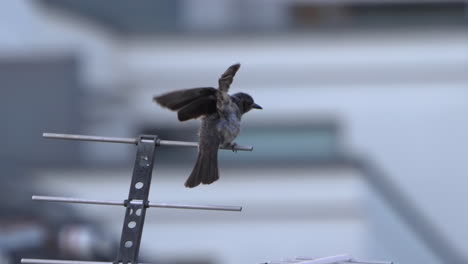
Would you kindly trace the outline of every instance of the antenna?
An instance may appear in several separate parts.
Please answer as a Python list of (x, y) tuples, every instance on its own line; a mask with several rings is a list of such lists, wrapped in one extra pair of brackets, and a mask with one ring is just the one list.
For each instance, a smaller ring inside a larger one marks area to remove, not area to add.
[[(32, 200), (42, 201), (76, 203), (101, 205), (124, 206), (126, 209), (122, 230), (118, 255), (113, 264), (137, 264), (146, 211), (149, 208), (165, 208), (186, 209), (207, 210), (234, 211), (241, 212), (242, 206), (210, 205), (168, 204), (164, 203), (153, 203), (148, 200), (152, 176), (154, 161), (154, 156), (157, 146), (198, 147), (198, 143), (194, 142), (163, 140), (154, 135), (141, 135), (136, 138), (122, 138), (66, 134), (44, 133), (43, 138), (58, 139), (89, 141), (115, 143), (135, 144), (137, 148), (132, 178), (127, 199), (121, 201), (111, 200), (96, 200), (66, 197), (41, 196), (37, 195), (32, 196)], [(32, 259), (22, 259), (20, 263), (37, 264), (106, 264), (111, 262), (78, 261), (62, 260)], [(233, 150), (252, 151), (253, 147), (247, 146), (234, 145)]]
[[(43, 137), (53, 139), (76, 140), (115, 143), (133, 144), (137, 146), (137, 149), (132, 178), (129, 190), (128, 198), (124, 200), (99, 200), (65, 197), (57, 197), (33, 195), (32, 200), (42, 201), (75, 203), (101, 205), (122, 206), (126, 208), (122, 230), (118, 254), (114, 262), (79, 261), (71, 260), (31, 259), (21, 259), (21, 263), (26, 264), (137, 264), (146, 211), (149, 208), (163, 208), (186, 209), (207, 210), (234, 211), (238, 212), (242, 211), (242, 206), (210, 205), (170, 204), (162, 203), (153, 203), (148, 200), (154, 162), (154, 154), (158, 146), (194, 147), (198, 147), (198, 143), (194, 142), (163, 140), (154, 135), (141, 135), (137, 138), (122, 138), (67, 134), (43, 133)], [(275, 261), (266, 262), (261, 264), (393, 264), (393, 262), (383, 261), (359, 261), (346, 254), (340, 255), (317, 258), (303, 257), (298, 257)], [(247, 151), (252, 151), (254, 147), (235, 145), (234, 148), (219, 148), (223, 149)]]

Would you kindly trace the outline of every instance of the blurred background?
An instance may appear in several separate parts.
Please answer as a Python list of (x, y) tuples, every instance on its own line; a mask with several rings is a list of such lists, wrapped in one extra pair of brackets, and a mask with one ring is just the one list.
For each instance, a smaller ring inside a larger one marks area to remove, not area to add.
[(243, 130), (236, 142), (255, 147), (253, 152), (220, 152), (221, 179), (213, 185), (187, 189), (183, 185), (195, 162), (196, 149), (162, 147), (157, 150), (150, 201), (242, 205), (242, 213), (164, 209), (148, 210), (141, 248), (141, 260), (153, 263), (257, 263), (294, 256), (316, 257), (348, 253), (359, 259), (393, 260), (397, 263), (468, 263), (466, 187), (468, 183), (468, 6), (466, 1), (280, 0), (183, 0), (137, 1), (49, 0), (33, 1), (4, 1), (0, 10), (0, 197), (0, 263), (18, 263), (19, 257), (90, 260), (114, 260), (118, 245), (124, 213), (123, 208), (87, 205), (73, 205), (29, 201), (32, 194), (57, 195), (95, 199), (123, 199), (127, 197), (136, 147), (128, 145), (50, 140), (40, 138), (43, 132), (67, 133), (127, 137), (148, 133), (172, 140), (196, 140), (199, 121), (177, 122), (175, 114), (154, 104), (152, 96), (177, 89), (217, 85), (217, 79), (231, 63), (241, 62), (241, 66), (231, 90), (251, 93), (264, 110), (251, 112), (243, 118)]

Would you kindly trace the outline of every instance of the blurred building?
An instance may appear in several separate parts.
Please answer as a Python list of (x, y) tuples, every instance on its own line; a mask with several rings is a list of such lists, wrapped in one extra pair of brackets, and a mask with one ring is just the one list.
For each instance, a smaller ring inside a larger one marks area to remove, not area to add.
[[(401, 263), (440, 263), (448, 255), (460, 255), (467, 250), (464, 240), (468, 233), (464, 227), (468, 214), (461, 208), (465, 192), (467, 165), (468, 57), (467, 4), (463, 1), (212, 1), (114, 1), (110, 4), (91, 1), (9, 1), (0, 12), (0, 78), (5, 89), (1, 89), (1, 121), (6, 142), (0, 153), (3, 160), (21, 162), (44, 189), (57, 190), (66, 195), (89, 198), (118, 199), (126, 197), (135, 148), (109, 144), (49, 141), (39, 138), (42, 132), (82, 133), (95, 135), (129, 137), (144, 133), (155, 133), (165, 139), (196, 140), (198, 121), (178, 123), (174, 114), (155, 105), (151, 100), (154, 95), (181, 88), (215, 85), (218, 77), (231, 63), (243, 64), (231, 89), (251, 93), (265, 111), (248, 113), (238, 143), (255, 145), (253, 153), (220, 153), (221, 180), (213, 185), (187, 190), (182, 185), (195, 160), (195, 150), (163, 148), (157, 153), (151, 201), (238, 204), (244, 206), (243, 214), (162, 210), (149, 210), (142, 244), (142, 253), (161, 262), (214, 263), (253, 263), (297, 255), (323, 256), (346, 252), (363, 259), (386, 259)], [(116, 236), (121, 229), (123, 210), (79, 205), (83, 215), (97, 216)], [(420, 216), (433, 227), (434, 236), (415, 226)], [(415, 213), (404, 211), (414, 205)]]

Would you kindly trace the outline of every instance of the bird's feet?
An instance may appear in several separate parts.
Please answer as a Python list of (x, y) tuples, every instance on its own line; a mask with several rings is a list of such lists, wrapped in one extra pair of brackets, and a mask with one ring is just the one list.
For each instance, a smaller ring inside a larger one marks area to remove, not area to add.
[(227, 143), (223, 145), (223, 147), (228, 149), (229, 147), (233, 152), (237, 152), (236, 145), (237, 147), (237, 143), (233, 142), (229, 143)]

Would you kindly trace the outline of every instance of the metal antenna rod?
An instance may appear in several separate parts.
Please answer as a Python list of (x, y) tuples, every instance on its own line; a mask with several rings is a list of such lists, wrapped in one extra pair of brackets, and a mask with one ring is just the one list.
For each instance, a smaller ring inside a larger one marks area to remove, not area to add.
[[(139, 143), (137, 138), (127, 138), (113, 137), (91, 136), (85, 135), (67, 134), (47, 133), (43, 133), (44, 138), (54, 139), (75, 140), (88, 141), (103, 142), (114, 143), (135, 144)], [(159, 146), (171, 146), (188, 147), (192, 147), (197, 148), (199, 143), (195, 142), (180, 141), (164, 140), (158, 139), (157, 144)], [(246, 146), (236, 145), (232, 148), (228, 147), (220, 147), (220, 149), (234, 150), (247, 151), (252, 151), (254, 147), (250, 146)]]
[[(25, 259), (21, 259), (21, 263), (24, 264), (116, 264), (112, 262), (87, 261), (65, 260), (61, 260), (43, 259), (33, 259), (23, 258)], [(124, 263), (120, 263), (118, 264), (122, 264)], [(144, 263), (139, 263), (142, 264)]]
[(330, 256), (318, 258), (302, 257), (298, 257), (280, 260), (281, 261), (272, 261), (260, 264), (338, 264), (336, 263), (347, 264), (394, 264), (390, 261), (362, 261), (354, 259), (350, 255), (346, 254)]
[(296, 258), (298, 264), (330, 264), (334, 263), (345, 262), (351, 260), (351, 257), (348, 255), (335, 255), (337, 256), (321, 257), (323, 258), (309, 259), (308, 260), (301, 258)]
[[(87, 204), (106, 205), (123, 206), (125, 205), (124, 201), (110, 200), (99, 200), (87, 199), (64, 197), (59, 197), (45, 196), (33, 195), (31, 200), (58, 202), (76, 203)], [(186, 209), (211, 210), (232, 211), (242, 211), (242, 206), (211, 205), (198, 205), (178, 204), (156, 203), (149, 202), (148, 206), (156, 208), (163, 208)], [(133, 200), (129, 202), (132, 204), (141, 204), (142, 201)]]
[(111, 262), (105, 262), (87, 261), (81, 261), (65, 260), (61, 260), (43, 259), (21, 259), (21, 263), (26, 264), (114, 264)]

